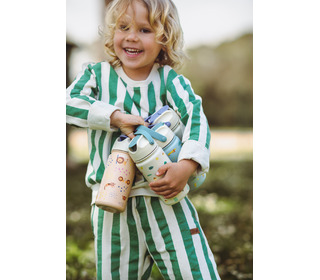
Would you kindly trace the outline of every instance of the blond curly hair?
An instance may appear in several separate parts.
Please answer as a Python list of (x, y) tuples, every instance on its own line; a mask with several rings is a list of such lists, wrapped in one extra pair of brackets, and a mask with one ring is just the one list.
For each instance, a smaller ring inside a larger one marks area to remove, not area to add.
[(116, 67), (121, 65), (121, 62), (116, 55), (114, 48), (114, 43), (113, 41), (116, 27), (121, 16), (124, 15), (128, 7), (135, 1), (139, 1), (145, 5), (149, 14), (149, 23), (155, 32), (156, 42), (162, 45), (163, 47), (158, 56), (155, 62), (161, 65), (168, 65), (175, 69), (180, 67), (186, 57), (186, 55), (183, 50), (184, 41), (183, 34), (177, 10), (172, 0), (114, 0), (108, 5), (105, 20), (105, 25), (102, 34), (104, 38), (104, 46), (108, 61), (111, 65)]

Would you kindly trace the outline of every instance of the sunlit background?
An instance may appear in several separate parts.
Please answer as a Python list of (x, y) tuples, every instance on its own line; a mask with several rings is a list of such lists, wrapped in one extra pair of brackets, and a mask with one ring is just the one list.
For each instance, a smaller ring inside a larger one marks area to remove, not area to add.
[[(252, 54), (253, 50), (252, 21), (252, 0), (218, 0), (214, 1), (202, 0), (175, 0), (185, 37), (185, 47), (190, 59), (180, 71), (190, 80), (196, 93), (202, 97), (204, 110), (209, 122), (212, 136), (210, 150), (211, 168), (205, 183), (200, 189), (190, 193), (190, 198), (198, 210), (201, 223), (215, 256), (221, 278), (225, 280), (238, 279), (252, 279), (252, 135), (253, 114), (252, 101)], [(67, 126), (67, 279), (95, 279), (93, 244), (93, 238), (90, 227), (90, 191), (84, 186), (84, 176), (88, 156), (87, 137), (85, 129)], [(67, 46), (67, 87), (80, 70), (83, 63), (105, 60), (102, 45), (99, 35), (99, 28), (103, 23), (105, 0), (67, 0), (66, 42)], [(162, 279), (155, 266), (152, 273), (152, 279)]]

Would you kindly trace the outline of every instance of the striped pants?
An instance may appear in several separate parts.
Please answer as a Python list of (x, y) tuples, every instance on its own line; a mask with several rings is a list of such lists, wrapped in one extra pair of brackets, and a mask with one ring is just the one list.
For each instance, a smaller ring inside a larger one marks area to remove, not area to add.
[(164, 278), (183, 280), (194, 279), (199, 280), (220, 279), (217, 270), (213, 255), (209, 247), (205, 236), (200, 226), (196, 210), (187, 197), (180, 202), (172, 206), (165, 205), (158, 197), (150, 197), (138, 196), (129, 198), (126, 210), (122, 213), (113, 214), (102, 210), (93, 204), (91, 218), (95, 241), (96, 266), (97, 270), (97, 280), (117, 279), (122, 280), (130, 279), (134, 280), (149, 279), (154, 261)]

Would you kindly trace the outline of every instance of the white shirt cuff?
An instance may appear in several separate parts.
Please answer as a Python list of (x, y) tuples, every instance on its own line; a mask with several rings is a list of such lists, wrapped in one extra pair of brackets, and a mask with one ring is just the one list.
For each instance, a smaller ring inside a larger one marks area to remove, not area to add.
[(187, 140), (182, 146), (182, 147), (179, 154), (178, 161), (182, 160), (183, 159), (189, 159), (193, 160), (198, 163), (199, 163), (200, 167), (199, 169), (198, 167), (197, 173), (208, 172), (209, 170), (210, 158), (210, 154), (209, 149), (203, 146), (200, 142), (193, 140)]
[(121, 109), (117, 107), (100, 101), (95, 101), (91, 106), (88, 115), (88, 120), (87, 118), (88, 124), (90, 129), (99, 130), (112, 131), (116, 131), (119, 129), (110, 126), (110, 117), (113, 112)]

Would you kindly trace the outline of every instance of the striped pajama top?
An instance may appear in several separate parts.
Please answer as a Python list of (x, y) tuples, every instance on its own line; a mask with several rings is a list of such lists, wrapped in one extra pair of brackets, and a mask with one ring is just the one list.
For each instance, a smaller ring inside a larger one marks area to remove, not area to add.
[[(183, 128), (182, 147), (178, 160), (185, 159), (192, 159), (200, 164), (201, 171), (207, 172), (209, 168), (209, 154), (210, 132), (206, 117), (203, 112), (201, 97), (195, 94), (188, 79), (178, 74), (169, 66), (160, 67), (158, 63), (154, 65), (147, 79), (143, 81), (134, 81), (127, 76), (121, 67), (115, 69), (107, 62), (86, 64), (67, 90), (66, 120), (69, 124), (88, 129), (89, 159), (86, 177), (86, 185), (93, 190), (92, 203), (94, 203), (95, 199), (113, 143), (121, 133), (118, 128), (113, 128), (110, 124), (110, 116), (116, 110), (136, 115), (141, 115), (144, 119), (167, 104), (180, 116)], [(143, 185), (134, 184), (130, 196), (145, 195), (158, 196), (150, 188), (146, 188), (147, 184), (145, 179)]]

